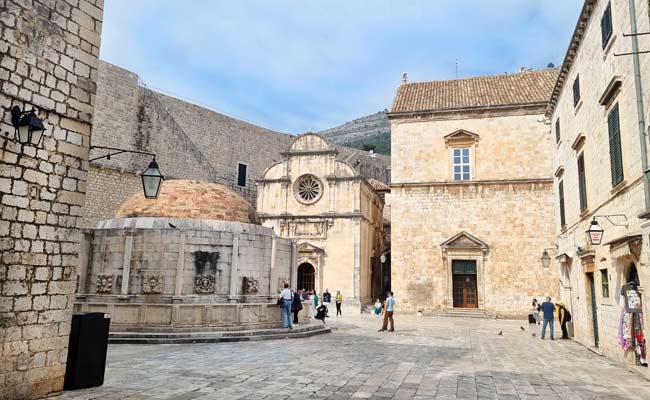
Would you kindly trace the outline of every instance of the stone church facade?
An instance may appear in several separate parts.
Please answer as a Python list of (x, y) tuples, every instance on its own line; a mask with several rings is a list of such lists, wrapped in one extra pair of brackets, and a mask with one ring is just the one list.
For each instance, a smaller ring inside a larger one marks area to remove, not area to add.
[(555, 240), (552, 230), (554, 211), (550, 148), (552, 140), (544, 116), (546, 105), (557, 76), (557, 71), (551, 69), (507, 75), (421, 83), (404, 83), (399, 87), (390, 114), (392, 134), (391, 234), (392, 284), (402, 312), (441, 313), (460, 308), (469, 308), (500, 317), (520, 317), (528, 314), (532, 298), (557, 295), (557, 267), (543, 268), (539, 259), (545, 249), (552, 246)]
[(258, 214), (264, 226), (272, 227), (279, 236), (295, 240), (298, 247), (296, 273), (290, 285), (294, 288), (313, 290), (320, 294), (327, 288), (334, 295), (339, 289), (344, 297), (344, 308), (358, 312), (361, 307), (383, 291), (380, 258), (382, 248), (383, 202), (371, 185), (352, 165), (339, 158), (339, 154), (335, 147), (317, 134), (305, 134), (297, 138), (283, 155), (284, 159), (268, 168), (258, 183)]

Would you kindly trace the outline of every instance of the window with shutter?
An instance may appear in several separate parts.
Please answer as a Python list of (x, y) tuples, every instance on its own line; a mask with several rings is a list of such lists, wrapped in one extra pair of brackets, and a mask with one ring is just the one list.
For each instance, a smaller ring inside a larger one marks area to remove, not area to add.
[(613, 33), (612, 17), (611, 8), (611, 1), (607, 6), (605, 10), (601, 19), (601, 27), (602, 43), (602, 47), (605, 48), (609, 42)]
[(575, 107), (578, 103), (580, 99), (580, 86), (579, 75), (577, 75), (574, 81), (573, 86), (573, 95), (574, 105)]
[(615, 186), (622, 182), (624, 178), (620, 131), (619, 112), (618, 103), (612, 109), (608, 116), (609, 145), (610, 147), (610, 158), (611, 172), (612, 186)]
[(561, 139), (560, 125), (560, 121), (559, 118), (556, 120), (555, 129), (556, 143), (559, 143)]
[(578, 166), (579, 189), (580, 203), (580, 210), (583, 211), (587, 208), (587, 200), (586, 183), (586, 179), (584, 157), (584, 153), (580, 153), (577, 160)]
[(566, 225), (565, 213), (564, 194), (564, 188), (563, 181), (559, 181), (559, 199), (560, 217), (561, 227), (565, 227)]

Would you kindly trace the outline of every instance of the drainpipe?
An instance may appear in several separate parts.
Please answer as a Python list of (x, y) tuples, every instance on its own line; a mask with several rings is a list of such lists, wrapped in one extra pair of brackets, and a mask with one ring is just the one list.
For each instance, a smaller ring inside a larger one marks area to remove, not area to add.
[(631, 28), (632, 50), (637, 105), (638, 121), (641, 149), (641, 154), (643, 174), (643, 181), (645, 204), (645, 210), (640, 216), (641, 218), (650, 219), (650, 177), (648, 167), (647, 147), (646, 142), (645, 131), (644, 108), (642, 94), (642, 89), (638, 44), (636, 19), (635, 0), (629, 0), (629, 8)]

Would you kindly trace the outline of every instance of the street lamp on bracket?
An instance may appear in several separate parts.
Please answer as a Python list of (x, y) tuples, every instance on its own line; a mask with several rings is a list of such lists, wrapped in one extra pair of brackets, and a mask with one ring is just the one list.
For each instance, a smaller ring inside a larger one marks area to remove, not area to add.
[(550, 267), (551, 257), (549, 253), (549, 250), (553, 252), (554, 252), (557, 256), (558, 252), (556, 248), (545, 248), (541, 257), (541, 260), (543, 268), (546, 269)]
[(148, 199), (156, 199), (159, 195), (164, 178), (161, 172), (158, 164), (156, 160), (156, 154), (148, 152), (101, 146), (91, 146), (91, 150), (96, 149), (109, 151), (108, 153), (102, 156), (96, 157), (89, 160), (90, 162), (102, 159), (110, 160), (112, 156), (126, 153), (141, 154), (150, 156), (153, 158), (148, 165), (140, 174), (142, 182), (144, 196)]
[[(46, 128), (42, 120), (37, 116), (35, 108), (28, 110), (21, 110), (19, 106), (14, 106), (9, 110), (11, 114), (11, 123), (14, 128), (14, 140), (23, 145), (27, 145), (36, 147), (40, 147), (43, 139)], [(6, 131), (7, 138), (11, 134)]]
[[(589, 229), (585, 232), (587, 237), (587, 241), (592, 245), (600, 245), (602, 241), (604, 234), (604, 230), (598, 222), (598, 218), (604, 219), (614, 226), (623, 226), (628, 227), (627, 216), (620, 214), (611, 214), (609, 215), (597, 215), (593, 216), (590, 225)], [(626, 223), (617, 223), (611, 219), (614, 218), (623, 218)]]

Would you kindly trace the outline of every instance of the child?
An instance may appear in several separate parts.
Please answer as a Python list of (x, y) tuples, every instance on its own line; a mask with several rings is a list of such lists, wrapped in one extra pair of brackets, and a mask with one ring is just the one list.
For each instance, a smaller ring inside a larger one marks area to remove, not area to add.
[(382, 311), (382, 304), (379, 299), (376, 299), (376, 301), (374, 305), (374, 315), (378, 316), (381, 315)]

